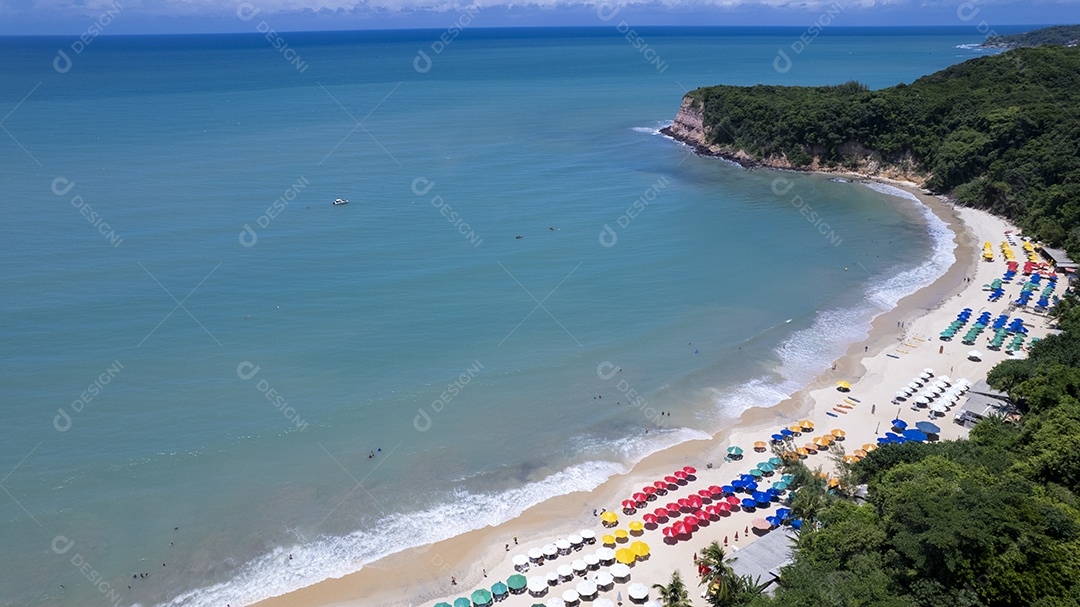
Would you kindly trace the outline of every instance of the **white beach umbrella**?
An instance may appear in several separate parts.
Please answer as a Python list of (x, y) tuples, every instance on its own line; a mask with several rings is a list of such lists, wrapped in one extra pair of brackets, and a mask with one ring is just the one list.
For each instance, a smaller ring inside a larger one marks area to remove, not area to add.
[(607, 547), (599, 548), (595, 553), (597, 557), (602, 563), (614, 561), (615, 557), (615, 550)]
[(550, 598), (544, 603), (548, 607), (566, 607), (566, 604), (564, 600), (560, 598)]
[(944, 404), (939, 403), (931, 407), (931, 411), (941, 414), (945, 414), (948, 409)]
[(973, 351), (969, 351), (967, 355), (969, 360), (980, 361), (983, 356), (981, 352), (976, 350), (971, 350)]
[(915, 399), (915, 403), (921, 406), (925, 406), (929, 405), (929, 399), (921, 396)]
[(562, 599), (568, 604), (572, 604), (576, 603), (580, 601), (580, 597), (577, 591), (572, 589), (568, 589), (562, 593)]
[(611, 566), (609, 570), (611, 575), (617, 580), (627, 578), (630, 576), (630, 569), (627, 565), (620, 563)]
[(557, 572), (558, 577), (562, 579), (569, 579), (573, 577), (573, 569), (568, 565), (562, 565), (558, 567)]
[(952, 381), (952, 379), (947, 375), (943, 375), (938, 378), (939, 381), (943, 382), (947, 385), (951, 385)]
[(556, 549), (562, 554), (566, 554), (570, 552), (571, 548), (571, 543), (566, 539), (560, 539), (555, 542)]
[(592, 602), (592, 607), (616, 607), (614, 602), (610, 599), (606, 598), (599, 598)]
[(526, 555), (519, 554), (512, 557), (512, 562), (515, 568), (516, 569), (521, 570), (528, 567), (529, 559)]
[(663, 607), (662, 603), (660, 601), (654, 600), (649, 600), (649, 601), (644, 602), (643, 607)]
[(553, 544), (546, 544), (542, 549), (544, 556), (549, 559), (554, 558), (558, 555), (558, 548)]
[(937, 390), (941, 390), (942, 391), (949, 386), (944, 381), (938, 380), (933, 383), (933, 387)]
[(538, 548), (532, 548), (528, 550), (527, 556), (531, 561), (536, 562), (543, 558), (543, 553), (542, 549)]
[(959, 385), (970, 387), (972, 384), (969, 379), (964, 378), (960, 378), (955, 382)]
[(931, 368), (924, 368), (922, 373), (932, 376), (934, 375), (934, 370)]
[(551, 571), (546, 574), (546, 581), (549, 586), (553, 586), (557, 585), (560, 581), (559, 575), (556, 571)]
[(922, 380), (927, 380), (931, 378), (932, 374), (924, 372), (923, 373), (919, 375), (919, 379)]
[(914, 392), (918, 390), (921, 386), (922, 384), (916, 381), (913, 381), (907, 385), (907, 387), (910, 391)]
[(571, 567), (575, 573), (579, 575), (583, 575), (588, 568), (586, 561), (582, 559), (578, 559), (571, 562)]
[(584, 542), (584, 538), (580, 535), (576, 534), (572, 534), (567, 537), (567, 539), (573, 548), (578, 549), (582, 546)]
[(905, 391), (897, 391), (894, 396), (898, 399), (902, 399), (906, 397), (909, 393)]
[(612, 574), (608, 571), (600, 571), (593, 577), (598, 587), (606, 587), (612, 585), (614, 582), (614, 578)]
[(627, 589), (627, 594), (632, 600), (643, 601), (648, 599), (648, 588), (643, 584), (639, 582), (630, 585)]
[(597, 569), (599, 564), (600, 560), (596, 554), (590, 554), (583, 555), (583, 559), (586, 564), (588, 568), (593, 570)]
[(544, 576), (533, 576), (528, 579), (527, 585), (527, 589), (530, 594), (535, 597), (543, 596), (548, 591), (548, 583)]
[(583, 539), (585, 543), (592, 544), (595, 542), (596, 536), (595, 531), (588, 529), (584, 529), (579, 532), (579, 534)]
[(590, 597), (595, 595), (598, 591), (597, 584), (594, 582), (589, 580), (585, 580), (578, 583), (574, 588), (581, 597)]

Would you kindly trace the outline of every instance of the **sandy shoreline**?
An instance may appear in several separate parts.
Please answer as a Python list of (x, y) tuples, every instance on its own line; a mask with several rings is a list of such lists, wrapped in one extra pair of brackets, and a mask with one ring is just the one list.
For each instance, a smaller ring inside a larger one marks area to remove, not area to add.
[[(927, 366), (956, 378), (979, 379), (1006, 354), (989, 351), (981, 363), (970, 362), (965, 356), (969, 349), (958, 342), (939, 342), (937, 335), (963, 306), (1001, 312), (1006, 303), (988, 304), (980, 286), (1001, 275), (1005, 262), (979, 263), (978, 248), (987, 239), (997, 248), (1006, 229), (1015, 229), (1003, 220), (978, 211), (957, 208), (923, 192), (912, 184), (876, 180), (914, 193), (956, 233), (956, 263), (931, 284), (901, 299), (895, 308), (874, 318), (868, 338), (854, 345), (825, 373), (781, 403), (746, 410), (735, 426), (708, 440), (689, 441), (650, 455), (637, 464), (629, 473), (611, 478), (591, 492), (577, 492), (553, 498), (531, 508), (518, 517), (501, 525), (469, 532), (441, 542), (392, 555), (343, 578), (329, 580), (257, 604), (266, 607), (292, 607), (302, 605), (427, 605), (465, 595), (514, 574), (509, 557), (586, 528), (604, 534), (592, 509), (602, 507), (620, 512), (620, 528), (641, 516), (623, 516), (618, 503), (645, 485), (687, 464), (698, 468), (697, 480), (667, 497), (677, 498), (714, 484), (723, 484), (768, 456), (758, 456), (750, 448), (754, 440), (765, 440), (780, 427), (804, 418), (814, 420), (817, 430), (804, 439), (840, 427), (849, 434), (844, 446), (848, 453), (875, 439), (875, 429), (895, 416), (899, 407), (890, 403), (894, 391)], [(663, 544), (659, 530), (646, 531), (642, 537), (654, 550), (651, 558), (634, 566), (631, 582), (653, 583), (666, 582), (672, 570), (681, 569), (695, 603), (703, 605), (691, 562), (692, 554), (710, 541), (741, 534), (736, 547), (748, 544), (742, 536), (751, 519), (764, 515), (734, 512), (695, 533), (692, 539), (673, 546)], [(845, 414), (831, 417), (824, 414), (845, 397), (834, 389), (841, 378), (854, 384), (850, 396), (862, 402)], [(943, 441), (967, 434), (947, 415), (937, 420)], [(723, 455), (730, 444), (742, 445), (748, 451), (742, 462), (724, 463)], [(579, 557), (580, 553), (531, 570), (526, 575), (544, 574)], [(901, 417), (912, 423), (927, 419), (925, 410), (917, 413), (900, 406)], [(538, 602), (527, 595), (511, 596), (501, 604), (510, 607)], [(1022, 314), (1036, 336), (1045, 334), (1042, 321), (1030, 314)], [(572, 582), (558, 585), (542, 601), (574, 586)], [(827, 455), (816, 455), (807, 464), (828, 466)], [(626, 586), (617, 583), (614, 590), (600, 594), (612, 599)], [(458, 586), (450, 586), (451, 575), (457, 578)], [(715, 469), (706, 469), (706, 462), (715, 462)]]

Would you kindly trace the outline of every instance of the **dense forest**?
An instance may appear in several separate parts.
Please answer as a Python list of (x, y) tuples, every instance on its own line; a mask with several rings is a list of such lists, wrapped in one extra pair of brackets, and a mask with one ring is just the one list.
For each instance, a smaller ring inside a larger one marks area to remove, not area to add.
[(952, 194), (962, 203), (1009, 217), (1027, 232), (1054, 246), (1064, 246), (1076, 258), (1080, 258), (1080, 93), (1080, 48), (1041, 45), (970, 60), (912, 82), (874, 91), (858, 83), (818, 87), (752, 86), (715, 86), (694, 90), (686, 96), (702, 111), (710, 142), (733, 153), (740, 150), (765, 161), (803, 167), (860, 168), (872, 161), (924, 176), (929, 189)]
[(1007, 35), (991, 36), (984, 41), (981, 46), (991, 48), (1006, 48), (1031, 47), (1049, 44), (1075, 46), (1080, 40), (1080, 25), (1070, 25), (1066, 26), (1054, 26), (1028, 32)]

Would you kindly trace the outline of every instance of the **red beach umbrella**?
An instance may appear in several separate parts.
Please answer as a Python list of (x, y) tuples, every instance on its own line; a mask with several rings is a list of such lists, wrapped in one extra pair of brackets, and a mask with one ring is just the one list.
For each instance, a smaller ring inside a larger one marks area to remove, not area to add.
[(635, 493), (632, 497), (635, 501), (639, 503), (643, 503), (647, 501), (647, 497), (646, 494), (642, 493), (638, 492), (640, 493)]
[(641, 491), (643, 493), (650, 496), (656, 493), (657, 489), (653, 486), (652, 485), (648, 485), (644, 487), (643, 487)]
[(671, 528), (674, 535), (679, 535), (688, 534), (692, 533), (692, 529), (683, 522), (680, 521), (674, 524)]
[(658, 480), (653, 483), (653, 485), (658, 491), (665, 492), (667, 488), (668, 484), (665, 480)]
[(648, 524), (656, 524), (658, 518), (655, 514), (651, 513), (647, 513), (642, 516), (643, 521)]
[(731, 509), (731, 505), (727, 502), (720, 502), (714, 506), (714, 511), (718, 514), (722, 512), (729, 512)]
[(711, 498), (713, 494), (709, 489), (702, 489), (697, 492), (697, 495), (701, 497), (702, 498)]
[(670, 527), (666, 527), (662, 529), (662, 534), (666, 537), (673, 537), (677, 535), (675, 531), (674, 526)]
[(669, 512), (679, 512), (682, 507), (679, 503), (670, 503), (665, 506)]
[(683, 524), (690, 527), (695, 527), (699, 525), (699, 521), (696, 517), (692, 516), (688, 516), (683, 519)]
[(742, 501), (736, 496), (732, 495), (727, 497), (726, 500), (727, 503), (733, 506), (737, 505)]
[(709, 513), (704, 510), (696, 510), (695, 515), (700, 519), (708, 519), (711, 517), (710, 513)]
[(720, 486), (713, 485), (708, 488), (708, 490), (711, 494), (712, 495), (720, 495), (724, 492)]
[(681, 470), (673, 472), (673, 476), (680, 480), (685, 479), (687, 478), (688, 474), (685, 472)]
[(622, 502), (622, 507), (627, 510), (632, 510), (636, 508), (636, 501), (627, 499)]
[(663, 507), (659, 507), (654, 510), (655, 516), (660, 517), (667, 517), (669, 514), (669, 510)]
[(682, 470), (688, 474), (694, 474), (696, 473), (696, 469), (690, 466), (685, 466)]
[(691, 504), (690, 500), (687, 498), (681, 498), (677, 500), (678, 506), (679, 504), (680, 509), (684, 508), (688, 508), (692, 505)]
[(702, 499), (697, 495), (690, 495), (687, 499), (691, 507), (698, 508), (702, 507)]
[(678, 480), (675, 476), (665, 476), (663, 480), (669, 484), (669, 485), (676, 484), (677, 484)]

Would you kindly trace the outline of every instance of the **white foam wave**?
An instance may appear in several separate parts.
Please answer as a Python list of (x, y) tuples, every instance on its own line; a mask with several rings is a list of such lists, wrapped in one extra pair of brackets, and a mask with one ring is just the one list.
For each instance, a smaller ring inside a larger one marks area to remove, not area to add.
[[(341, 577), (360, 570), (364, 565), (398, 552), (444, 540), (469, 531), (499, 524), (516, 517), (529, 507), (556, 496), (576, 491), (590, 491), (614, 475), (627, 473), (629, 465), (608, 461), (588, 461), (564, 469), (534, 483), (497, 493), (472, 493), (462, 490), (443, 496), (443, 503), (421, 512), (388, 514), (375, 525), (377, 532), (357, 531), (345, 536), (327, 537), (288, 548), (281, 547), (244, 565), (230, 581), (186, 592), (164, 604), (172, 607), (217, 607), (223, 604), (251, 604), (329, 579)], [(672, 435), (673, 444), (687, 439)], [(647, 449), (631, 451), (644, 453)]]
[(636, 132), (647, 133), (653, 135), (663, 135), (660, 131), (661, 129), (672, 125), (671, 121), (659, 121), (656, 126), (648, 127), (632, 127), (632, 130)]

